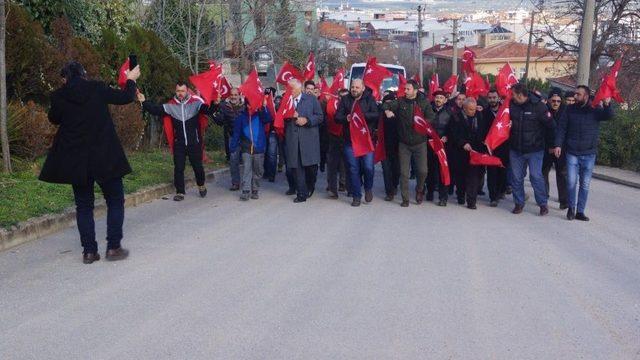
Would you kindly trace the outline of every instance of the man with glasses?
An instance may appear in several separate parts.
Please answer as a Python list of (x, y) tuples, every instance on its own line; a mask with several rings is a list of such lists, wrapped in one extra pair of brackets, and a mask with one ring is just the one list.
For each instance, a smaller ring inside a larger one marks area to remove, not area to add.
[[(554, 153), (555, 135), (553, 130), (548, 129), (545, 140), (547, 144), (543, 162), (542, 170), (547, 192), (548, 194), (550, 189), (549, 182), (549, 174), (552, 167), (554, 167), (558, 194), (558, 200), (560, 204), (560, 210), (568, 209), (566, 174), (566, 159), (564, 155), (560, 157), (555, 157)], [(547, 106), (553, 118), (555, 128), (561, 116), (565, 110), (565, 107), (562, 103), (562, 94), (561, 90), (557, 88), (552, 88), (548, 95)]]

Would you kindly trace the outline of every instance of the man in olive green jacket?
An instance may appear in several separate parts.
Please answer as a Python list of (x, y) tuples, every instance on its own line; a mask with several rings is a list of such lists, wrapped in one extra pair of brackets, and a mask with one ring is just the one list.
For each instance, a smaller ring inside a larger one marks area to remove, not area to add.
[(408, 80), (405, 86), (405, 96), (394, 101), (386, 102), (383, 106), (386, 118), (395, 118), (397, 122), (397, 128), (399, 144), (399, 156), (400, 162), (402, 207), (408, 207), (409, 203), (409, 181), (412, 155), (415, 161), (416, 182), (416, 203), (421, 204), (424, 199), (424, 185), (427, 175), (427, 136), (420, 134), (414, 130), (414, 108), (416, 104), (419, 106), (426, 120), (431, 121), (434, 117), (433, 111), (428, 101), (423, 94), (419, 94), (418, 85), (414, 80)]

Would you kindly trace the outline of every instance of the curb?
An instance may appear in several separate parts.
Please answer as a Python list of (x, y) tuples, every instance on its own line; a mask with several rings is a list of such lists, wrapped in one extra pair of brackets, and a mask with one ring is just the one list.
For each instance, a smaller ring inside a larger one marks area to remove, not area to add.
[(601, 180), (613, 183), (630, 187), (638, 189), (640, 189), (640, 183), (629, 181), (614, 177), (606, 175), (599, 173), (593, 172), (591, 177)]
[[(76, 214), (75, 207), (71, 207), (58, 214), (49, 214), (23, 221), (8, 229), (0, 229), (0, 251), (4, 251), (24, 243), (55, 233), (71, 226), (76, 223)], [(125, 195), (125, 208), (135, 207), (142, 204), (150, 202), (175, 191), (172, 183), (165, 183), (145, 188), (131, 194)], [(106, 214), (106, 205), (104, 200), (95, 202), (94, 217), (100, 217)], [(206, 173), (206, 181), (210, 181), (214, 179), (216, 175), (220, 175), (229, 171), (228, 167), (216, 170)], [(193, 187), (195, 184), (193, 177), (185, 180), (186, 187)]]

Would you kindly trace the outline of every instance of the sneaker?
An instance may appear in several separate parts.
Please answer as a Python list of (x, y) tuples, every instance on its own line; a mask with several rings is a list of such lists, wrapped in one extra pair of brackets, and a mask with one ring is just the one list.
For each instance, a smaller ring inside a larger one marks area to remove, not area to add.
[(251, 194), (251, 199), (259, 199), (258, 191), (256, 190), (257, 191), (252, 191)]
[(248, 191), (242, 191), (242, 195), (241, 193), (240, 198), (241, 201), (246, 201), (250, 199), (251, 193)]
[(578, 220), (585, 221), (589, 221), (590, 219), (582, 212), (577, 212), (575, 215), (575, 219)]
[(570, 219), (570, 221), (575, 219), (575, 212), (574, 208), (569, 207), (566, 216), (569, 221)]
[(174, 201), (183, 201), (185, 197), (185, 195), (180, 193), (176, 194), (173, 198)]
[(207, 189), (206, 186), (199, 186), (198, 188), (200, 197), (202, 198), (206, 197), (207, 193)]

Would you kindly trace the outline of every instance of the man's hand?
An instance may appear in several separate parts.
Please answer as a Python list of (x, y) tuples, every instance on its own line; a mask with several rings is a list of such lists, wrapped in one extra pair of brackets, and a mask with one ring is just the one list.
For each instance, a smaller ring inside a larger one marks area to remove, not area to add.
[(307, 118), (303, 117), (298, 117), (296, 120), (296, 125), (301, 126), (305, 126), (308, 122)]
[(351, 114), (347, 115), (347, 122), (350, 122), (351, 120)]
[(136, 81), (140, 76), (140, 69), (138, 64), (134, 69), (128, 70), (126, 72), (127, 80), (131, 80)]
[(609, 96), (607, 99), (606, 97), (603, 101), (603, 106), (609, 106), (611, 101), (611, 99)]
[(299, 115), (297, 111), (295, 111), (293, 115), (294, 119), (295, 118), (299, 117)]
[(385, 114), (387, 118), (391, 118), (395, 116), (395, 115), (392, 111), (388, 110), (385, 110)]
[(442, 142), (445, 143), (446, 143), (448, 139), (447, 138), (446, 136), (443, 136), (441, 139)]
[(560, 158), (561, 154), (561, 147), (555, 147), (553, 150), (554, 155), (558, 158)]
[(137, 100), (141, 103), (145, 101), (146, 101), (145, 95), (143, 93), (139, 92), (137, 94)]
[(478, 112), (482, 112), (483, 111), (483, 107), (481, 105), (477, 105), (476, 108)]
[(470, 152), (472, 149), (471, 145), (468, 143), (466, 143), (463, 147), (464, 150)]

